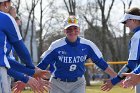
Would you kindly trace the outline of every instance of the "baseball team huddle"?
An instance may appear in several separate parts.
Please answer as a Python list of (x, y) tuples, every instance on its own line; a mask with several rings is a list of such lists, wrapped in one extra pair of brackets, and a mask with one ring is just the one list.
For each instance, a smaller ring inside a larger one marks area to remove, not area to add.
[[(73, 15), (68, 16), (64, 22), (64, 27), (63, 31), (65, 35), (65, 37), (59, 39), (53, 42), (48, 49), (43, 53), (41, 57), (42, 59), (37, 66), (34, 66), (30, 55), (28, 50), (23, 42), (22, 37), (20, 33), (18, 25), (18, 21), (14, 20), (17, 18), (10, 12), (11, 8), (11, 0), (0, 0), (0, 58), (0, 93), (15, 93), (21, 93), (26, 86), (30, 86), (34, 93), (44, 93), (46, 90), (50, 93), (86, 93), (86, 83), (84, 75), (85, 71), (85, 65), (86, 60), (90, 58), (94, 63), (111, 77), (110, 79), (106, 80), (102, 86), (100, 90), (107, 91), (111, 90), (114, 86), (120, 82), (123, 87), (126, 88), (131, 87), (135, 87), (135, 93), (140, 93), (140, 64), (140, 9), (136, 7), (130, 9), (126, 11), (120, 22), (130, 29), (134, 34), (130, 40), (129, 45), (129, 51), (128, 64), (124, 65), (122, 69), (117, 73), (110, 67), (104, 59), (101, 52), (95, 44), (91, 41), (86, 39), (79, 36), (80, 32), (80, 25), (78, 19)], [(13, 54), (11, 52), (13, 48), (16, 53), (22, 62), (24, 62), (24, 65), (19, 63), (13, 58)], [(10, 76), (18, 80), (15, 84), (11, 90), (11, 83)], [(50, 74), (49, 80), (48, 82), (48, 77)], [(45, 70), (49, 67), (49, 70)]]

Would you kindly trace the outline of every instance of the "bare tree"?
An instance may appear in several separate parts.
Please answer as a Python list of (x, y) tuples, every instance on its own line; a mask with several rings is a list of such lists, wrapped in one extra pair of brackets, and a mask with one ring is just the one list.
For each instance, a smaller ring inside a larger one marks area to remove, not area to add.
[(113, 38), (112, 34), (110, 32), (108, 27), (108, 23), (107, 23), (110, 16), (111, 11), (115, 0), (111, 0), (111, 3), (107, 12), (107, 14), (105, 14), (106, 4), (106, 0), (97, 0), (97, 2), (100, 8), (101, 12), (102, 27), (102, 52), (104, 56), (106, 56), (107, 50), (107, 45), (111, 51), (112, 57), (112, 59), (117, 60), (115, 53), (115, 51), (114, 46), (112, 42), (113, 42), (111, 38)]
[[(33, 57), (33, 41), (34, 33), (36, 32), (35, 29), (35, 8), (34, 8), (32, 13), (31, 26), (31, 34), (30, 45), (31, 57)], [(36, 3), (35, 2), (35, 0), (32, 0), (32, 4)]]
[[(94, 33), (92, 37), (91, 36), (92, 41), (93, 41), (98, 45), (102, 52), (105, 58), (106, 59), (113, 60), (117, 60), (117, 58), (115, 54), (115, 48), (113, 43), (112, 42), (114, 41), (112, 41), (114, 37), (113, 36), (112, 31), (110, 31), (109, 26), (109, 20), (111, 11), (115, 0), (111, 0), (110, 5), (108, 4), (110, 3), (106, 1), (108, 0), (95, 0), (97, 1), (88, 0), (86, 7), (86, 9), (84, 6), (80, 6), (85, 8), (85, 13), (82, 13), (83, 16), (88, 25), (88, 28), (86, 32), (85, 33), (87, 32), (92, 33)], [(108, 52), (112, 53), (109, 55), (105, 55), (110, 53), (108, 53)], [(109, 5), (109, 8), (105, 7), (108, 5)], [(110, 59), (109, 56), (112, 55), (112, 56)], [(101, 26), (99, 25), (100, 23), (101, 25)], [(90, 37), (85, 37), (88, 38)], [(91, 35), (90, 33), (89, 35)], [(94, 37), (96, 38), (93, 38)]]
[(66, 1), (67, 0), (64, 0), (65, 5), (67, 9), (68, 14), (71, 15), (75, 15), (76, 13), (76, 1), (74, 0), (68, 0), (68, 4)]
[[(17, 0), (14, 2), (12, 2), (13, 6), (15, 6), (16, 10), (17, 17), (22, 17), (21, 16), (20, 11), (19, 12), (21, 5), (21, 0)], [(20, 32), (21, 36), (23, 36), (22, 33), (22, 25), (19, 25)], [(19, 18), (19, 19), (20, 19), (21, 18)]]
[[(32, 51), (33, 47), (33, 43), (32, 45), (33, 40), (34, 36), (33, 38), (34, 33), (36, 33), (35, 28), (34, 30), (34, 25), (36, 24), (38, 25), (35, 25), (39, 27), (38, 36), (38, 58), (40, 58), (40, 56), (43, 52), (43, 47), (42, 47), (44, 43), (44, 39), (45, 41), (47, 37), (44, 37), (43, 34), (48, 32), (51, 31), (49, 32), (56, 31), (60, 31), (61, 27), (62, 29), (62, 24), (61, 26), (60, 22), (62, 23), (64, 19), (64, 14), (59, 13), (60, 9), (60, 7), (57, 7), (54, 3), (55, 0), (47, 0), (49, 1), (43, 0), (24, 0), (23, 2), (20, 0), (15, 0), (15, 2), (13, 2), (16, 7), (18, 11), (17, 11), (22, 18), (24, 18), (24, 24), (21, 25), (24, 25), (24, 31), (22, 31), (23, 35), (23, 40), (27, 42), (30, 41), (30, 46), (28, 43), (27, 46), (28, 46), (30, 51), (31, 51), (31, 55), (33, 55), (33, 49)], [(35, 9), (37, 5), (40, 5), (40, 13), (39, 17), (41, 19), (38, 19), (38, 18), (35, 14)], [(30, 35), (31, 37), (29, 38), (28, 36)], [(28, 40), (28, 41), (25, 40), (29, 39)], [(57, 27), (59, 26), (60, 28)], [(30, 33), (29, 31), (30, 29)], [(25, 4), (22, 4), (23, 3)]]
[[(47, 33), (47, 30), (52, 25), (48, 24), (49, 21), (51, 21), (53, 19), (53, 15), (49, 14), (49, 19), (44, 22), (43, 22), (43, 18), (44, 18), (46, 12), (45, 11), (48, 11), (49, 9), (51, 9), (52, 6), (53, 6), (54, 0), (52, 0), (50, 2), (49, 1), (47, 5), (45, 5), (45, 7), (43, 8), (43, 0), (40, 0), (40, 20), (39, 20), (39, 27), (41, 28), (39, 29), (39, 46), (38, 46), (38, 59), (40, 59), (41, 54), (43, 53), (43, 44), (44, 44), (44, 40), (45, 38), (43, 37), (43, 31), (45, 29)], [(47, 24), (47, 25), (50, 25), (50, 26), (48, 26), (48, 28), (45, 27), (45, 26)], [(52, 10), (53, 11), (53, 10)]]
[(30, 9), (28, 5), (28, 1), (25, 0), (27, 9), (28, 13), (29, 11), (28, 19), (26, 20), (28, 20), (26, 28), (24, 35), (23, 40), (25, 40), (27, 35), (30, 23), (31, 19), (32, 13), (34, 10), (34, 9), (38, 3), (40, 1), (38, 0), (33, 2), (32, 0), (31, 9)]
[(42, 36), (43, 29), (42, 22), (43, 16), (43, 12), (42, 3), (43, 5), (42, 1), (42, 0), (40, 2), (40, 26), (39, 24), (40, 28), (39, 39), (39, 44), (38, 48), (39, 46), (38, 51), (38, 57), (39, 59), (42, 53), (42, 43), (43, 45), (42, 41), (43, 43)]

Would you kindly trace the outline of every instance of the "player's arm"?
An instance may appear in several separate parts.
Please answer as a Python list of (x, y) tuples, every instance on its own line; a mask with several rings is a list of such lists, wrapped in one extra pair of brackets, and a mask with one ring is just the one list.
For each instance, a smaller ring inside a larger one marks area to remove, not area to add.
[(32, 69), (35, 69), (34, 65), (33, 65), (31, 57), (28, 50), (27, 49), (25, 45), (21, 39), (20, 41), (19, 41), (12, 43), (13, 46), (17, 54), (22, 61), (23, 62), (27, 65), (25, 66)]
[(48, 49), (48, 50), (44, 52), (41, 56), (41, 60), (42, 59), (38, 65), (36, 66), (39, 68), (43, 70), (45, 70), (48, 66), (50, 64), (54, 64), (55, 61), (54, 61), (57, 57), (57, 53), (56, 53), (54, 48), (55, 46), (53, 42)]
[(94, 60), (94, 63), (105, 72), (111, 76), (112, 77), (114, 77), (118, 74), (115, 72), (114, 71), (107, 63), (103, 58), (99, 58), (98, 60)]
[(55, 58), (55, 52), (50, 50), (47, 50), (46, 53), (46, 55), (45, 55), (37, 66), (39, 68), (43, 70), (45, 70), (48, 66), (49, 64), (53, 64), (54, 61), (53, 61)]
[(112, 79), (112, 84), (114, 85), (118, 83), (126, 77), (121, 74), (124, 73), (129, 73), (134, 70), (137, 66), (137, 64), (140, 62), (138, 61), (140, 57), (140, 41), (139, 37), (134, 37), (136, 36), (132, 37), (131, 41), (131, 45), (129, 46), (131, 46), (129, 52), (128, 64), (126, 65), (121, 69), (116, 77)]
[(12, 68), (11, 68), (7, 70), (8, 75), (11, 76), (16, 79), (21, 81), (25, 83), (27, 83), (29, 79), (29, 77), (24, 74), (17, 71)]
[(112, 77), (114, 77), (118, 74), (115, 72), (114, 71), (109, 65), (104, 71)]
[(8, 57), (9, 65), (10, 63), (11, 68), (17, 71), (25, 74), (30, 76), (35, 77), (48, 78), (44, 76), (51, 74), (50, 73), (50, 72), (45, 70), (37, 69), (32, 69), (28, 68), (23, 65)]
[(15, 60), (14, 60), (9, 57), (7, 57), (9, 63), (12, 69), (13, 69), (19, 72), (26, 74), (30, 76), (33, 76), (35, 73), (35, 69), (31, 69), (26, 67)]
[(89, 55), (88, 55), (96, 65), (108, 74), (112, 77), (114, 77), (116, 74), (117, 73), (112, 70), (114, 69), (111, 69), (111, 68), (103, 58), (102, 54), (100, 50), (98, 48), (94, 43), (90, 42), (89, 53)]
[(118, 75), (113, 78), (109, 80), (106, 80), (102, 86), (101, 85), (101, 90), (106, 91), (108, 91), (112, 89), (112, 87), (118, 83), (125, 78), (122, 74), (123, 73), (128, 72), (128, 73), (132, 71), (132, 68), (133, 70), (136, 65), (137, 64), (134, 64), (138, 62), (130, 61), (129, 61), (127, 65), (123, 65), (125, 66), (119, 71)]
[(125, 79), (125, 76), (122, 75), (122, 73), (129, 73), (133, 70), (134, 70), (136, 66), (138, 61), (136, 60), (130, 60), (129, 59), (128, 64), (124, 65), (120, 71), (119, 71), (117, 76), (111, 79), (112, 84), (115, 85), (121, 81), (121, 80)]
[(5, 28), (4, 32), (6, 35), (8, 40), (13, 46), (16, 52), (20, 58), (26, 65), (28, 67), (34, 69), (35, 68), (30, 57), (29, 51), (27, 49), (24, 44), (22, 40), (22, 37), (21, 37), (19, 29), (16, 22), (15, 23), (15, 19), (8, 15), (4, 16), (7, 18), (3, 18), (6, 20), (4, 20), (5, 24), (8, 24), (4, 26), (4, 30)]

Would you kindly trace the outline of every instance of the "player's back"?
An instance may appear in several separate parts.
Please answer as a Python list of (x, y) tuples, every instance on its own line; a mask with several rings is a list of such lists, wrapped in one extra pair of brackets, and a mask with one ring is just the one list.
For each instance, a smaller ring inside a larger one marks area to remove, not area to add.
[(8, 42), (7, 37), (5, 31), (6, 26), (5, 22), (7, 19), (8, 18), (6, 14), (2, 12), (0, 12), (0, 58), (1, 56), (0, 61), (0, 66), (9, 66), (8, 61), (7, 63), (6, 55), (5, 55), (9, 50), (11, 47), (11, 46)]
[(6, 54), (7, 56), (9, 52), (10, 53), (9, 51), (11, 50), (12, 46), (11, 44), (22, 39), (21, 35), (20, 35), (18, 27), (13, 17), (6, 13), (0, 11), (0, 58), (1, 56), (0, 61), (0, 66), (3, 66), (10, 67), (6, 57)]

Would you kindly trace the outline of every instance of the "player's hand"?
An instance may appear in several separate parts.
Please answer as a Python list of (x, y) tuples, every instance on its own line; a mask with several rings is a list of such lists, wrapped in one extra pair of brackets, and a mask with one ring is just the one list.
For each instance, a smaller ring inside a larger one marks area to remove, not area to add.
[(27, 81), (27, 85), (29, 85), (33, 91), (36, 91), (38, 93), (43, 93), (44, 90), (43, 89), (41, 86), (42, 86), (35, 78), (31, 77), (30, 76), (28, 83)]
[(140, 81), (140, 74), (128, 73), (124, 73), (121, 75), (126, 76), (126, 78), (123, 82), (123, 86), (124, 88), (133, 87), (137, 85)]
[(47, 80), (45, 80), (41, 78), (37, 78), (37, 79), (41, 86), (39, 87), (43, 87), (40, 89), (44, 89), (42, 90), (48, 92), (49, 89), (51, 89), (51, 82), (50, 82)]
[(51, 75), (49, 71), (45, 70), (41, 70), (40, 68), (36, 67), (35, 70), (35, 74), (32, 76), (36, 78), (37, 77), (46, 79), (50, 78), (50, 74)]
[(124, 80), (121, 80), (119, 84), (120, 87), (123, 87), (123, 84)]
[(21, 81), (17, 81), (16, 83), (15, 81), (14, 87), (12, 89), (13, 93), (21, 93), (21, 91), (25, 88), (26, 84)]
[(105, 80), (103, 85), (101, 86), (101, 90), (106, 91), (107, 91), (111, 90), (113, 86), (111, 82), (111, 80)]

